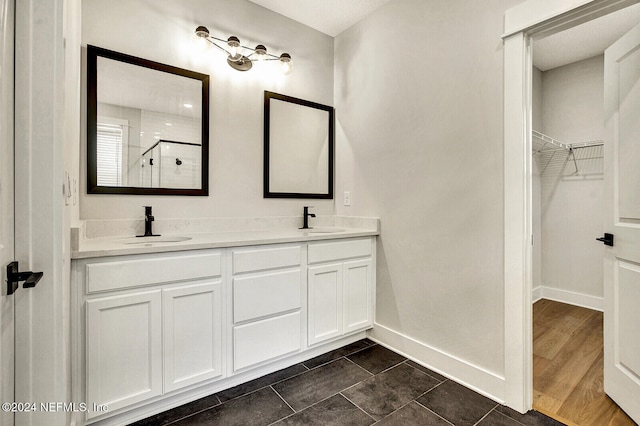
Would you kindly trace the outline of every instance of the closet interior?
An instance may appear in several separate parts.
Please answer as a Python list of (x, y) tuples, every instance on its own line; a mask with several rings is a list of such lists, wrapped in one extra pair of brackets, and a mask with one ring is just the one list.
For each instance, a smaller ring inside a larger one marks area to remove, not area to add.
[(532, 175), (533, 187), (533, 310), (533, 408), (570, 425), (608, 425), (613, 418), (616, 424), (634, 424), (605, 394), (603, 388), (603, 245), (594, 239), (604, 233), (604, 113), (603, 108), (604, 56), (595, 57), (544, 71), (534, 67), (533, 92)]

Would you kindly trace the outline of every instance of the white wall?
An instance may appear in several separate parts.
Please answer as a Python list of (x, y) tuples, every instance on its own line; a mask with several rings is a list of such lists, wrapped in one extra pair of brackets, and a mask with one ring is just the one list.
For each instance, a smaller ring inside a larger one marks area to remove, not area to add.
[[(338, 214), (381, 217), (382, 231), (378, 246), (376, 322), (402, 341), (405, 353), (457, 377), (470, 381), (463, 371), (446, 367), (460, 361), (481, 373), (498, 377), (504, 374), (503, 237), (503, 56), (501, 36), (505, 11), (519, 0), (492, 0), (477, 2), (458, 0), (394, 0), (335, 38), (335, 96), (337, 120), (337, 191), (339, 200), (343, 191), (352, 191), (352, 207), (344, 207), (336, 202)], [(471, 384), (489, 393), (494, 392), (479, 381)], [(429, 354), (444, 354), (444, 358), (425, 356)]]
[[(557, 173), (548, 175), (542, 177), (541, 199), (540, 203), (542, 223), (542, 273), (541, 282), (542, 286), (599, 298), (603, 297), (603, 245), (594, 239), (604, 233), (603, 204), (603, 178), (601, 174), (585, 177), (559, 177)], [(544, 72), (542, 76), (542, 110), (543, 132), (563, 142), (571, 143), (605, 138), (603, 103), (604, 74), (603, 55), (596, 57)], [(569, 163), (569, 172), (575, 168)]]
[[(210, 74), (210, 162), (209, 197), (86, 195), (84, 147), (82, 153), (80, 211), (80, 219), (137, 219), (143, 216), (142, 205), (153, 205), (155, 218), (175, 218), (284, 215), (289, 216), (301, 215), (303, 205), (314, 204), (316, 214), (334, 214), (334, 200), (299, 200), (263, 199), (263, 105), (264, 89), (333, 106), (333, 38), (245, 0), (182, 0), (178, 1), (82, 0), (82, 41), (84, 49), (89, 44), (204, 73)], [(235, 71), (226, 64), (226, 57), (212, 50), (207, 58), (192, 52), (191, 36), (197, 25), (205, 25), (216, 37), (238, 36), (244, 45), (253, 46), (261, 42), (275, 55), (286, 51), (292, 55), (296, 69), (287, 76), (266, 74), (254, 69), (245, 73)], [(83, 86), (83, 100), (87, 92)]]

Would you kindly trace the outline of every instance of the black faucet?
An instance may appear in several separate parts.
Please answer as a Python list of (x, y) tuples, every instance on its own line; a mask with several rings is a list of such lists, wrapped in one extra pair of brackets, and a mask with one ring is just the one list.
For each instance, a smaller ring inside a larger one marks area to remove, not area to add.
[(300, 229), (311, 229), (311, 227), (309, 227), (308, 220), (309, 217), (316, 217), (316, 215), (312, 213), (309, 213), (309, 208), (311, 208), (314, 206), (304, 206), (303, 215), (303, 225)]
[(138, 237), (156, 236), (160, 236), (160, 234), (153, 234), (152, 227), (152, 222), (154, 221), (154, 217), (152, 214), (152, 206), (144, 206), (145, 210), (145, 230), (144, 235), (138, 235)]

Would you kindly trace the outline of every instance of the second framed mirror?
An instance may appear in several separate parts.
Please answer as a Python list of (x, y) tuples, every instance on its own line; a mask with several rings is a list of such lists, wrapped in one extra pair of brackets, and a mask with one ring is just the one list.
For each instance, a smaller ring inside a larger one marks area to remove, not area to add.
[(264, 198), (304, 198), (333, 199), (334, 145), (334, 108), (329, 106), (273, 92), (265, 91), (264, 104)]

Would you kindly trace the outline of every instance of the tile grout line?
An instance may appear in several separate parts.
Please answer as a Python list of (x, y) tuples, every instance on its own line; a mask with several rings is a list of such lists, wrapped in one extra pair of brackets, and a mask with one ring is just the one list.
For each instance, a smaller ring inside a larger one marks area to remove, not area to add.
[[(210, 395), (215, 397), (218, 402), (218, 404), (213, 405), (203, 409), (192, 412), (184, 416), (180, 417), (165, 424), (165, 426), (169, 426), (186, 419), (219, 406), (223, 404), (217, 394)], [(176, 409), (182, 406), (178, 406), (166, 411), (167, 412)], [(159, 415), (163, 413), (163, 412), (157, 414)], [(207, 398), (208, 396), (202, 397)], [(196, 402), (192, 401), (191, 403)]]
[[(294, 412), (271, 423), (267, 426), (270, 426), (280, 421), (288, 418), (300, 413), (325, 401), (338, 395), (342, 396), (344, 398), (352, 404), (357, 408), (365, 413), (369, 417), (371, 417), (366, 411), (362, 410), (359, 406), (352, 401), (347, 398), (340, 392), (331, 395), (317, 402), (305, 407), (298, 411), (294, 410), (287, 402), (278, 392), (273, 389), (278, 395)], [(375, 421), (376, 420), (372, 418)]]
[(377, 423), (388, 417), (392, 415), (396, 412), (400, 410), (410, 404), (410, 403), (416, 401), (414, 400), (410, 400), (405, 404), (393, 411), (381, 419), (380, 420), (376, 420), (375, 423)]
[(378, 422), (374, 417), (361, 407), (342, 393), (344, 391), (340, 391), (339, 394), (358, 409), (374, 421), (373, 422), (372, 424)]
[[(375, 424), (414, 401), (429, 411), (433, 412), (415, 400), (436, 388), (448, 380), (441, 381), (438, 379), (406, 363), (407, 359), (404, 360), (378, 373), (374, 374), (368, 370), (351, 360), (345, 357), (349, 361), (372, 375), (368, 378), (356, 383), (340, 392), (341, 395), (355, 406), (374, 420)], [(413, 370), (429, 377), (438, 382), (427, 390), (400, 407), (379, 420), (378, 421), (357, 404), (344, 395), (343, 392), (347, 391), (352, 388), (364, 382), (365, 381), (384, 373), (402, 364), (405, 364)], [(434, 413), (438, 417), (442, 418), (442, 417)], [(450, 424), (452, 423), (446, 421)]]
[[(396, 365), (404, 364), (416, 371), (429, 377), (438, 382), (439, 382), (438, 385), (443, 383), (450, 379), (447, 379), (441, 380), (425, 372), (420, 369), (416, 368), (409, 364), (407, 363), (408, 359), (403, 362), (399, 364)], [(433, 389), (433, 387), (426, 391), (425, 393), (432, 389)], [(387, 369), (388, 370), (391, 368)]]
[[(377, 373), (369, 372), (372, 374), (375, 376), (375, 375), (382, 374), (404, 363), (404, 359), (403, 361), (397, 363)], [(370, 371), (368, 370), (364, 369), (367, 371)], [(362, 368), (364, 368), (363, 366)], [(425, 374), (424, 372), (423, 374)]]
[[(339, 357), (318, 365), (312, 368), (307, 367), (304, 363), (305, 361), (301, 362), (308, 370), (312, 370), (321, 367), (337, 360), (341, 358), (346, 358), (353, 355), (366, 349), (369, 349), (379, 344), (375, 343), (372, 343), (374, 344), (368, 345), (368, 346), (348, 353)], [(341, 348), (339, 348), (335, 350), (339, 350)], [(313, 359), (315, 358), (310, 358)]]
[(359, 368), (371, 376), (359, 382), (357, 383), (359, 383), (370, 378), (375, 376), (377, 374), (374, 374), (369, 371), (363, 367), (346, 357), (343, 357), (345, 360), (351, 363)]
[(275, 389), (271, 386), (268, 387), (275, 393), (293, 412), (293, 413), (278, 420), (278, 421), (297, 413), (297, 412)]
[[(442, 382), (449, 380), (451, 380), (443, 376), (440, 377), (444, 377), (444, 380), (442, 380), (426, 372), (421, 369), (414, 366), (409, 363), (409, 361), (416, 362), (407, 358), (403, 363), (404, 363), (412, 368), (413, 368), (418, 371), (422, 372), (422, 373), (427, 375), (435, 380)], [(424, 367), (422, 368), (426, 368), (428, 367)], [(438, 374), (435, 372), (434, 372), (434, 373)]]
[[(221, 404), (235, 400), (263, 389), (283, 382), (306, 373), (311, 370), (307, 367), (303, 365), (306, 370), (280, 380), (278, 380), (251, 391), (238, 395), (225, 401), (220, 400), (218, 394), (226, 390), (233, 389), (235, 386), (228, 389), (223, 390), (214, 394), (217, 397)], [(242, 383), (237, 386), (241, 386), (251, 382)], [(259, 377), (253, 380), (258, 380), (262, 377)]]
[(212, 409), (221, 405), (222, 405), (221, 401), (219, 404), (203, 409), (193, 412), (189, 413), (189, 414), (174, 420), (166, 424), (165, 426), (169, 426), (199, 414)]
[(483, 416), (475, 423), (474, 422), (474, 426), (476, 426), (480, 424), (485, 418), (489, 416), (489, 414), (495, 410), (500, 404), (495, 403), (497, 404), (492, 408)]
[[(413, 400), (420, 406), (432, 413), (439, 418), (443, 420), (449, 424), (455, 426), (453, 423), (429, 408), (417, 401), (417, 398)], [(426, 391), (425, 394), (427, 393)]]
[(525, 426), (524, 423), (520, 422), (520, 421), (515, 419), (511, 417), (506, 414), (499, 411), (497, 409), (500, 404), (499, 405), (493, 408), (495, 409), (491, 410), (494, 411), (500, 415), (501, 415), (511, 420), (515, 421), (518, 425), (523, 426)]

